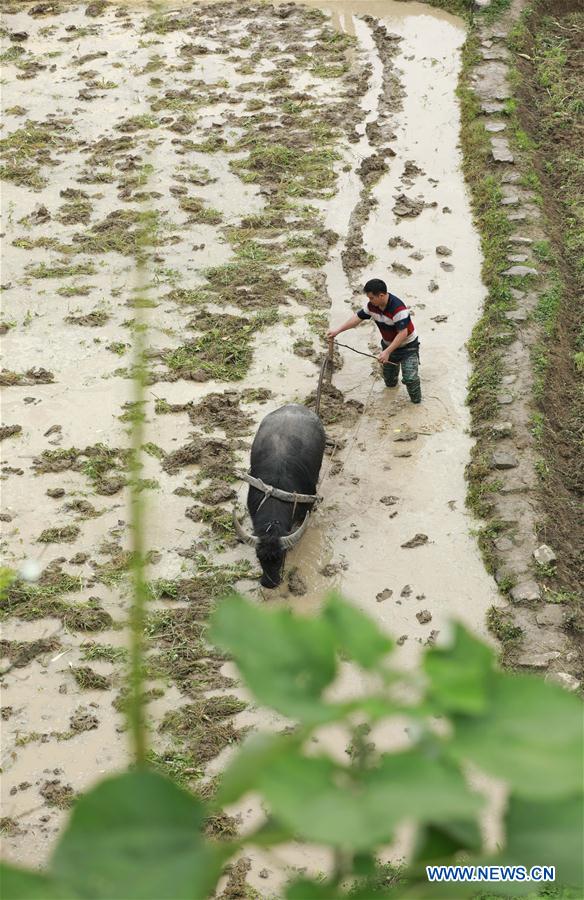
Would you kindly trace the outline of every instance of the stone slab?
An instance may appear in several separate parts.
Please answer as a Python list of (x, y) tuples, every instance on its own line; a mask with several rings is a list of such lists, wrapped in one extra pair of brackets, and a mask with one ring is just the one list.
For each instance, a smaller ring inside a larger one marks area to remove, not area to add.
[(549, 626), (560, 627), (564, 624), (565, 614), (564, 608), (560, 605), (556, 604), (548, 604), (543, 608), (536, 613), (536, 621), (539, 626)]
[(509, 321), (513, 321), (518, 323), (522, 323), (527, 321), (528, 316), (524, 311), (519, 310), (515, 311), (506, 312), (505, 316)]
[(551, 565), (557, 561), (557, 557), (554, 551), (546, 544), (542, 544), (533, 551), (533, 556), (536, 561), (537, 562), (543, 565)]
[(515, 468), (519, 465), (519, 461), (510, 453), (506, 451), (500, 450), (495, 452), (492, 454), (491, 461), (492, 467), (498, 469), (508, 469)]
[(476, 67), (473, 79), (475, 86), (475, 92), (482, 101), (505, 101), (511, 97), (511, 92), (508, 81), (508, 69), (506, 64), (501, 61), (492, 60), (483, 62)]
[(545, 680), (547, 681), (551, 681), (558, 684), (569, 691), (574, 692), (580, 688), (581, 683), (573, 674), (562, 672), (555, 672), (548, 675)]
[(513, 426), (512, 422), (508, 421), (502, 421), (504, 422), (495, 423), (491, 426), (491, 430), (494, 436), (500, 438), (509, 436), (513, 430)]
[(481, 105), (481, 109), (483, 113), (489, 115), (497, 113), (502, 113), (505, 109), (505, 104), (501, 102), (493, 101), (483, 101)]
[(502, 273), (504, 276), (511, 277), (515, 277), (538, 276), (539, 272), (534, 268), (521, 265), (515, 265), (506, 270)]
[(515, 586), (511, 591), (511, 598), (516, 602), (530, 602), (539, 600), (541, 596), (540, 586), (534, 581), (525, 581)]
[(508, 140), (505, 138), (491, 138), (492, 155), (495, 162), (506, 163), (514, 163), (514, 158), (510, 149)]
[(535, 652), (526, 652), (521, 654), (516, 661), (518, 666), (542, 670), (548, 668), (549, 664), (560, 656), (559, 651), (548, 651), (539, 653)]

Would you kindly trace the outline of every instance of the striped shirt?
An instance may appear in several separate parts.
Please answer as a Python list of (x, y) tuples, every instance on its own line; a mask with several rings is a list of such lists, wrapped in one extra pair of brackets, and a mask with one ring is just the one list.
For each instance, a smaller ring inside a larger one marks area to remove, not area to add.
[(373, 319), (380, 331), (384, 342), (390, 344), (398, 334), (406, 328), (408, 335), (402, 346), (417, 347), (418, 339), (416, 330), (410, 315), (410, 311), (398, 297), (389, 292), (387, 304), (384, 309), (380, 309), (369, 302), (355, 314), (362, 320)]

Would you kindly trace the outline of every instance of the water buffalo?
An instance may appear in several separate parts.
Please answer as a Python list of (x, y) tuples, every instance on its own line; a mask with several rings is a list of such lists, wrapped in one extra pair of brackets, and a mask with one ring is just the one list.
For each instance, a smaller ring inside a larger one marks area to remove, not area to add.
[[(251, 447), (250, 475), (260, 479), (265, 484), (287, 492), (315, 495), (325, 447), (325, 431), (319, 418), (314, 412), (299, 404), (288, 404), (267, 415), (260, 425)], [(267, 495), (258, 488), (250, 486), (246, 502), (253, 525), (254, 535), (246, 533), (234, 513), (234, 525), (240, 539), (255, 547), (262, 570), (261, 586), (275, 589), (281, 582), (286, 552), (300, 540), (307, 526), (311, 503), (295, 503)]]

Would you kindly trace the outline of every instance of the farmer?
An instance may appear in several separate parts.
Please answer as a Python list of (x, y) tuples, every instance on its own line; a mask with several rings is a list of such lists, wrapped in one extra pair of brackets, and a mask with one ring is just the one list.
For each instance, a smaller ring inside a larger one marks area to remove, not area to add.
[(418, 373), (419, 355), (419, 343), (415, 327), (411, 319), (409, 310), (398, 297), (388, 292), (386, 283), (382, 279), (374, 278), (365, 283), (364, 291), (368, 299), (367, 304), (338, 328), (328, 330), (327, 337), (331, 341), (340, 333), (358, 326), (365, 320), (373, 319), (381, 333), (381, 353), (376, 357), (383, 366), (384, 383), (388, 387), (397, 387), (399, 371), (401, 365), (402, 377), (412, 403), (419, 404), (422, 398), (420, 381)]

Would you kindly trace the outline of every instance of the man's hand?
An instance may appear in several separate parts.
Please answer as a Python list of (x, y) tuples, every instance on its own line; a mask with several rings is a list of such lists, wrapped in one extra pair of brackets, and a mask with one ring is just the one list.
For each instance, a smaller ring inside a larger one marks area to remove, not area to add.
[(380, 363), (383, 364), (387, 364), (389, 360), (390, 352), (389, 348), (385, 348), (382, 352), (378, 354), (377, 358)]
[(339, 332), (335, 329), (329, 329), (326, 334), (327, 339), (330, 341), (337, 337), (338, 333)]

